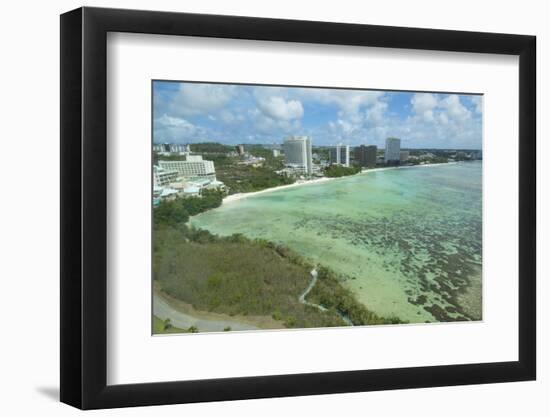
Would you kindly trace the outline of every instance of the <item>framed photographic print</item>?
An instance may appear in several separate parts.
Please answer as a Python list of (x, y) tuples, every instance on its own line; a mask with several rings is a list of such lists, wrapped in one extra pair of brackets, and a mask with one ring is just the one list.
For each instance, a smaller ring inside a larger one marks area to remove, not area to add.
[(81, 8), (61, 15), (61, 401), (85, 409), (533, 380), (536, 374), (535, 259), (535, 37), (527, 36), (243, 17), (93, 8)]

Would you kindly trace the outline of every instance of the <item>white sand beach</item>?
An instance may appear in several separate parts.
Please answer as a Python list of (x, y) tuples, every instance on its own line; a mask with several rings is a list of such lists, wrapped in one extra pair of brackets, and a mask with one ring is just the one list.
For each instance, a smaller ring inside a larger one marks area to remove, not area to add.
[[(323, 177), (310, 180), (299, 180), (292, 184), (278, 186), (254, 192), (246, 193), (239, 193), (230, 195), (224, 198), (222, 204), (226, 204), (240, 200), (255, 195), (273, 192), (279, 190), (296, 187), (321, 183), (325, 182), (349, 177), (348, 175), (343, 177)], [(364, 170), (354, 175), (364, 175), (375, 172), (396, 169), (401, 169), (419, 167), (426, 167), (438, 165), (443, 165), (454, 164), (457, 162), (450, 162), (448, 163), (439, 163), (419, 165), (407, 166), (383, 167)]]
[[(239, 193), (227, 196), (223, 200), (223, 204), (224, 204), (236, 201), (252, 196), (265, 193), (268, 193), (283, 189), (291, 188), (308, 185), (317, 184), (342, 178), (347, 178), (345, 177), (323, 177), (310, 180), (299, 180), (292, 184), (284, 185), (279, 186), (266, 189), (255, 192), (245, 193)], [(400, 167), (383, 167), (381, 168), (377, 168), (365, 170), (354, 175), (361, 175), (383, 170), (399, 168)]]

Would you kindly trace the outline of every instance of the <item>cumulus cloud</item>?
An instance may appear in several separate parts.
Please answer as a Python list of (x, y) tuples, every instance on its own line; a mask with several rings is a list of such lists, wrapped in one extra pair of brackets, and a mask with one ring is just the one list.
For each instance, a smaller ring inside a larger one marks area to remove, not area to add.
[(467, 119), (471, 117), (471, 112), (462, 104), (458, 95), (450, 95), (442, 100), (441, 99), (440, 107), (445, 111), (448, 116), (454, 119), (463, 120)]
[(235, 87), (228, 85), (206, 84), (183, 83), (173, 98), (170, 107), (171, 112), (176, 115), (186, 115), (207, 114), (222, 109), (231, 99), (235, 91)]
[(191, 123), (186, 120), (182, 118), (174, 117), (166, 115), (168, 114), (164, 114), (155, 120), (159, 126), (168, 127), (186, 128), (190, 129), (195, 127)]
[(433, 110), (438, 104), (438, 98), (434, 94), (430, 93), (417, 93), (412, 96), (411, 103), (413, 110), (416, 114), (423, 114), (427, 111)]
[(411, 100), (412, 109), (416, 116), (423, 118), (425, 121), (430, 122), (434, 121), (434, 109), (438, 106), (439, 102), (438, 98), (434, 94), (428, 93), (418, 93), (414, 94)]
[(244, 116), (240, 114), (234, 114), (233, 112), (226, 110), (222, 110), (219, 117), (220, 119), (223, 123), (231, 125), (239, 123), (245, 120)]
[(355, 113), (359, 112), (361, 108), (375, 104), (380, 97), (384, 96), (385, 92), (379, 91), (351, 90), (333, 89), (302, 89), (298, 89), (296, 93), (305, 100), (309, 100), (324, 104), (336, 105), (343, 113)]
[(315, 131), (316, 137), (321, 137), (323, 141), (333, 144), (339, 142), (351, 144), (358, 141), (363, 144), (368, 140), (367, 131), (385, 122), (385, 118), (388, 107), (387, 94), (381, 91), (347, 90), (333, 89), (302, 89), (299, 93), (304, 100), (318, 105), (319, 103), (335, 108), (336, 118), (327, 123), (325, 130), (321, 127)]
[(475, 117), (465, 104), (467, 99), (454, 94), (448, 95), (438, 95), (427, 93), (419, 93), (413, 95), (410, 101), (413, 112), (402, 124), (408, 127), (408, 132), (404, 136), (408, 138), (411, 146), (426, 146), (421, 143), (429, 143), (435, 147), (479, 147), (481, 139), (481, 117)]
[(260, 99), (258, 102), (258, 106), (264, 115), (276, 120), (289, 120), (298, 119), (302, 117), (304, 113), (303, 107), (300, 101), (296, 100), (285, 100), (284, 98), (277, 96), (271, 96), (264, 99)]
[(227, 85), (183, 83), (179, 85), (165, 86), (154, 95), (155, 129), (155, 139), (193, 142), (209, 140), (227, 143), (257, 142), (262, 143), (280, 142), (288, 134), (311, 134), (316, 144), (328, 145), (341, 142), (353, 145), (362, 143), (383, 146), (386, 137), (391, 136), (401, 137), (403, 147), (479, 147), (481, 139), (481, 127), (482, 97), (426, 93), (400, 93), (375, 91), (257, 86), (233, 86)]
[(385, 121), (385, 114), (388, 107), (387, 102), (377, 100), (374, 105), (367, 109), (366, 114), (366, 122), (373, 126), (377, 126), (381, 124)]
[(293, 133), (301, 129), (300, 119), (276, 118), (271, 117), (259, 109), (255, 108), (248, 111), (248, 116), (251, 124), (258, 131), (263, 134), (268, 134), (280, 137)]
[(164, 114), (154, 120), (154, 126), (155, 128), (154, 133), (156, 142), (166, 142), (164, 141), (183, 143), (201, 132), (203, 130), (183, 118), (170, 116), (166, 114)]
[[(481, 138), (481, 118), (479, 114), (475, 117), (466, 105), (472, 107), (467, 98), (456, 95), (442, 95), (427, 93), (419, 93), (410, 95), (409, 106), (399, 112), (390, 111), (391, 92), (387, 95), (379, 96), (366, 107), (363, 118), (357, 120), (353, 117), (342, 118), (342, 112), (338, 112), (338, 117), (328, 124), (332, 144), (336, 140), (349, 144), (366, 143), (383, 146), (385, 139), (390, 136), (401, 137), (403, 147), (479, 147)], [(320, 129), (317, 134), (324, 135)]]
[(477, 114), (481, 114), (482, 112), (483, 101), (483, 97), (479, 95), (471, 95), (473, 96), (469, 96), (470, 101), (474, 108), (474, 110)]

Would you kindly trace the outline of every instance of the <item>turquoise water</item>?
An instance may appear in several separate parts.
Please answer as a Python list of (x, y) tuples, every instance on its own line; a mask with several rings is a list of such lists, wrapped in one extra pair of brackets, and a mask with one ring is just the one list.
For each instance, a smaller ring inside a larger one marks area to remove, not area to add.
[(262, 238), (284, 244), (313, 261), (331, 268), (343, 276), (344, 282), (368, 308), (383, 316), (395, 315), (411, 322), (473, 320), (481, 320), (482, 202), (482, 162), (477, 162), (460, 163), (385, 170), (265, 193), (228, 203), (193, 218), (190, 224), (223, 235), (240, 233), (253, 238)]

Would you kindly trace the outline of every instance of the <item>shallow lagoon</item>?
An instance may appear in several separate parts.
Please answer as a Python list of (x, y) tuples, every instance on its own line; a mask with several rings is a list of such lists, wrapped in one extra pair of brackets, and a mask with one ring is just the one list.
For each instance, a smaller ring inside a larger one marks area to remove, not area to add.
[(369, 309), (383, 316), (395, 315), (411, 322), (469, 320), (481, 320), (482, 202), (482, 165), (480, 161), (385, 170), (265, 193), (228, 203), (191, 219), (191, 224), (221, 235), (240, 233), (253, 238), (262, 238), (284, 244), (313, 261), (331, 268), (345, 277), (345, 283)]

